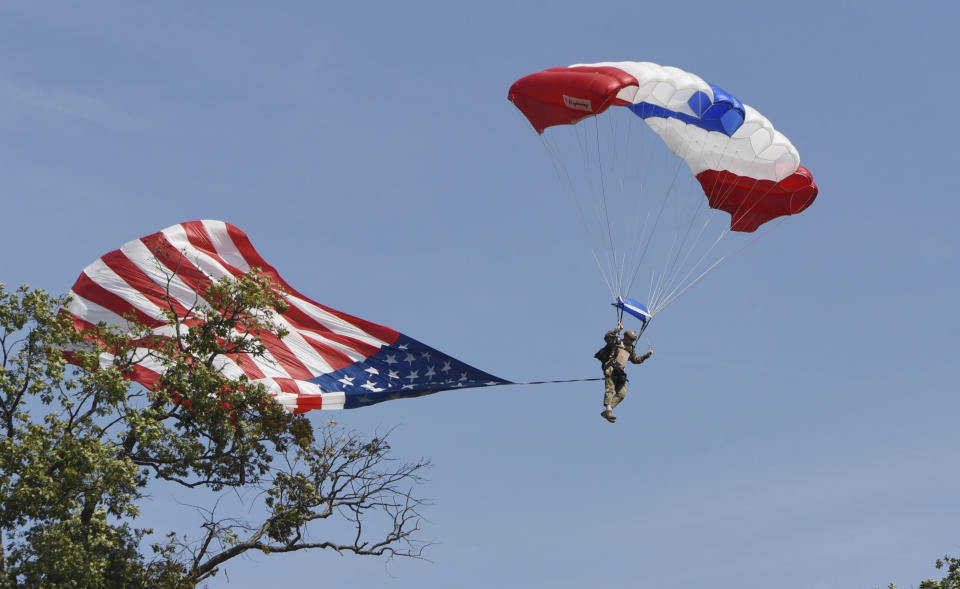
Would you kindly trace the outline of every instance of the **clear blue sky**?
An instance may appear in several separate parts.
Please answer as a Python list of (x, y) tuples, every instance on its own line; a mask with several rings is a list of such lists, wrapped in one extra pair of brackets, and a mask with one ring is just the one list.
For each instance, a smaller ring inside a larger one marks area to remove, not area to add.
[[(497, 375), (514, 380), (593, 377), (598, 370), (592, 355), (612, 321), (606, 289), (580, 236), (578, 219), (530, 128), (505, 97), (515, 78), (552, 66), (603, 60), (647, 60), (691, 70), (756, 107), (790, 137), (821, 188), (818, 201), (725, 266), (667, 310), (644, 336), (657, 355), (632, 371), (632, 388), (613, 427), (601, 419), (599, 383), (457, 391), (333, 415), (338, 422), (364, 432), (392, 427), (397, 456), (434, 460), (421, 493), (434, 499), (424, 532), (432, 562), (373, 560), (326, 553), (246, 558), (212, 581), (211, 587), (656, 587), (811, 588), (909, 586), (935, 574), (934, 558), (960, 552), (958, 346), (957, 136), (956, 4), (945, 2), (680, 3), (561, 2), (336, 2), (3, 3), (0, 7), (0, 281), (65, 292), (86, 264), (124, 242), (187, 219), (213, 218), (239, 225), (292, 285), (321, 302), (394, 328)], [(157, 494), (142, 523), (159, 528), (190, 515), (185, 492)]]

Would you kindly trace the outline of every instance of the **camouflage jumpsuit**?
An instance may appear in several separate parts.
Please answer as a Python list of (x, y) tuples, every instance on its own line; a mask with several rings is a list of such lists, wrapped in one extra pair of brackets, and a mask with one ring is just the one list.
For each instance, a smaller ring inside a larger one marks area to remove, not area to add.
[(651, 356), (651, 352), (641, 355), (637, 355), (634, 344), (628, 345), (618, 337), (619, 329), (614, 328), (605, 334), (604, 339), (607, 344), (607, 351), (610, 355), (608, 360), (604, 362), (604, 380), (605, 384), (604, 405), (613, 410), (625, 397), (627, 380), (625, 370), (628, 361), (634, 364), (640, 364)]

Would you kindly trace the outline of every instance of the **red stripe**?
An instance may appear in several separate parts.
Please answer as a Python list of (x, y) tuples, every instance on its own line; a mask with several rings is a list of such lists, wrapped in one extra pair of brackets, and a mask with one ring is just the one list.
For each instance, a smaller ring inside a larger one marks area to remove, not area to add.
[(136, 382), (149, 389), (154, 389), (160, 377), (159, 373), (138, 364), (133, 367), (133, 376), (127, 376), (128, 379)]
[(322, 337), (349, 347), (366, 357), (379, 353), (379, 347), (343, 334), (334, 331), (311, 317), (292, 303), (287, 311), (283, 314), (284, 318), (299, 330), (312, 332)]
[[(206, 289), (211, 283), (208, 278), (178, 250), (172, 246), (162, 233), (156, 233), (141, 240), (158, 259), (190, 288), (198, 292), (200, 288)], [(117, 249), (103, 257), (104, 261), (109, 257), (113, 258), (110, 263), (118, 263), (118, 267), (123, 270), (118, 272), (128, 283), (153, 301), (155, 297), (144, 291), (145, 287), (160, 293), (160, 305), (165, 307), (167, 293), (147, 276)], [(265, 378), (264, 374), (249, 354), (243, 353), (228, 354), (248, 378), (255, 379)], [(170, 298), (180, 318), (186, 318), (187, 311), (177, 300)], [(188, 326), (200, 323), (195, 319), (189, 319), (182, 322)], [(126, 264), (117, 262), (122, 257)], [(223, 344), (225, 340), (219, 339), (219, 343)], [(128, 271), (131, 275), (128, 279)]]
[(307, 334), (301, 332), (300, 334), (304, 339), (331, 367), (335, 372), (356, 362), (340, 350), (322, 342), (315, 340)]
[(265, 330), (254, 334), (260, 338), (263, 344), (270, 352), (273, 357), (290, 377), (297, 379), (307, 380), (316, 376), (296, 356), (274, 333)]
[[(161, 232), (142, 239), (152, 251), (157, 252), (158, 258), (186, 284), (192, 289), (203, 295), (212, 283), (186, 256), (172, 245)], [(256, 334), (274, 357), (281, 365), (288, 375), (295, 378), (311, 378), (315, 376), (298, 360), (293, 352), (273, 333), (267, 331), (263, 331)]]
[[(283, 314), (284, 319), (296, 330), (314, 332), (322, 337), (349, 347), (365, 357), (378, 353), (380, 348), (357, 339), (334, 331), (316, 320), (300, 309), (292, 305)], [(328, 312), (332, 311), (308, 299), (290, 287), (274, 269), (256, 251), (245, 234), (233, 225), (225, 224), (228, 228), (228, 233), (250, 267), (260, 267), (273, 282), (284, 290)], [(231, 265), (219, 255), (202, 221), (192, 221), (181, 224), (187, 231), (188, 239), (193, 246), (205, 251), (219, 262), (234, 276), (238, 277), (244, 274), (242, 270)], [(354, 360), (349, 360), (343, 365), (344, 354), (332, 348), (316, 349), (329, 364), (338, 366), (335, 370), (351, 364)], [(230, 228), (241, 235), (247, 252), (243, 251), (229, 232)], [(337, 316), (344, 315), (337, 312), (332, 312)]]
[(188, 240), (195, 248), (204, 252), (222, 262), (225, 263), (219, 255), (202, 222), (203, 221), (192, 221), (179, 224), (185, 231)]
[(154, 328), (164, 325), (164, 321), (154, 319), (132, 305), (129, 301), (94, 282), (84, 271), (73, 286), (71, 291), (83, 298), (111, 311), (121, 317), (132, 312), (135, 320), (144, 325)]
[(193, 221), (180, 224), (185, 230), (188, 240), (193, 247), (205, 253), (222, 265), (229, 273), (235, 277), (239, 277), (246, 273), (245, 271), (230, 264), (227, 260), (223, 258), (217, 250), (210, 235), (202, 221)]
[(163, 233), (159, 232), (140, 239), (141, 241), (156, 257), (159, 261), (176, 275), (185, 284), (203, 298), (212, 281), (189, 260), (186, 255), (171, 244)]
[(187, 317), (188, 310), (172, 297), (168, 297), (165, 289), (156, 283), (120, 250), (114, 250), (100, 259), (129, 285), (162, 309), (169, 309), (171, 304), (175, 313), (182, 318)]
[[(370, 356), (378, 352), (379, 348), (348, 336), (338, 334), (315, 320), (298, 308), (291, 306), (283, 316), (296, 331), (314, 331), (329, 339), (348, 346), (365, 356)], [(204, 224), (200, 220), (181, 224), (185, 229), (188, 239), (192, 246), (205, 252), (219, 262), (232, 274), (238, 277), (242, 275), (243, 271), (231, 265), (219, 255)], [(311, 378), (315, 376), (280, 339), (274, 339), (285, 348), (273, 354), (291, 376)], [(340, 350), (308, 338), (304, 337), (315, 351), (336, 371), (355, 362)], [(287, 285), (277, 272), (264, 261), (246, 239), (250, 252), (255, 255), (266, 275), (278, 285)], [(274, 349), (272, 345), (267, 345), (273, 353)], [(245, 260), (249, 263), (249, 259), (244, 255)]]
[(297, 407), (294, 412), (297, 413), (303, 413), (312, 410), (318, 410), (322, 409), (323, 401), (322, 395), (312, 394), (308, 395), (302, 394), (297, 397)]
[(86, 330), (92, 330), (96, 329), (96, 325), (93, 324), (79, 316), (69, 313), (73, 323), (74, 330), (78, 332)]
[[(149, 389), (153, 389), (160, 377), (159, 373), (152, 370), (139, 364), (135, 364), (128, 368), (133, 374), (124, 374), (125, 379), (136, 382)], [(80, 365), (78, 358), (73, 352), (67, 351), (63, 351), (63, 357), (68, 363), (78, 366)], [(81, 323), (87, 326), (92, 326), (89, 323), (73, 315), (74, 319), (74, 324)], [(90, 339), (101, 344), (104, 342)], [(96, 326), (90, 327), (95, 330)]]
[(399, 336), (399, 332), (387, 327), (355, 317), (320, 304), (303, 295), (283, 280), (275, 268), (268, 264), (253, 247), (247, 235), (237, 227), (227, 223), (226, 226), (228, 234), (236, 247), (250, 267), (259, 267), (269, 276), (283, 286), (284, 290), (345, 321), (355, 326), (374, 337), (389, 344), (395, 342)]
[(300, 392), (299, 388), (293, 380), (288, 378), (274, 378), (273, 380), (277, 383), (280, 389), (285, 393), (297, 395), (299, 396)]

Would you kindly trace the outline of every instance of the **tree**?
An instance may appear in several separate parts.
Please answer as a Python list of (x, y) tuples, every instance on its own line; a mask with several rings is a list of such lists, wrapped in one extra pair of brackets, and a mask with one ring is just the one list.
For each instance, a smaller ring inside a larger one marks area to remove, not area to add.
[(921, 582), (920, 589), (960, 589), (960, 559), (951, 557), (946, 555), (941, 559), (937, 559), (936, 566), (938, 570), (943, 568), (947, 568), (947, 576), (938, 581), (932, 579), (928, 579)]
[[(941, 559), (937, 559), (935, 564), (938, 570), (943, 568), (947, 568), (947, 576), (940, 580), (928, 579), (922, 581), (919, 586), (919, 589), (960, 589), (960, 559), (946, 555)], [(888, 589), (897, 589), (896, 585), (892, 583), (888, 586)]]
[[(259, 385), (244, 378), (230, 380), (217, 370), (218, 358), (227, 353), (265, 354), (258, 334), (267, 329), (283, 335), (274, 318), (287, 307), (269, 288), (269, 279), (255, 270), (236, 280), (217, 282), (181, 317), (170, 304), (166, 315), (175, 328), (165, 337), (132, 320), (124, 329), (102, 325), (78, 330), (59, 309), (68, 301), (25, 286), (9, 293), (0, 282), (0, 580), (7, 587), (194, 587), (221, 570), (231, 559), (252, 550), (265, 554), (318, 549), (372, 556), (421, 558), (426, 544), (417, 538), (425, 501), (412, 493), (429, 461), (402, 462), (392, 457), (387, 435), (368, 437), (341, 429), (331, 420), (315, 430), (305, 417), (286, 413)], [(172, 484), (196, 496), (196, 526), (189, 530), (166, 530), (166, 537), (135, 523), (149, 491)], [(148, 359), (162, 366), (161, 377), (150, 391), (134, 385), (126, 378)], [(222, 496), (244, 497), (243, 517), (222, 513)]]

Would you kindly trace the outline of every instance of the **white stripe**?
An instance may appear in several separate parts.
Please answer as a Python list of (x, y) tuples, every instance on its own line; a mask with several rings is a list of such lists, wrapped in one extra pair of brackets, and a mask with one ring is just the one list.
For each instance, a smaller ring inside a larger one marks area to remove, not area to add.
[[(135, 240), (124, 245), (121, 249), (129, 260), (161, 287), (166, 288), (169, 280), (169, 293), (172, 298), (188, 309), (201, 305), (210, 307), (209, 303), (176, 275), (172, 275), (172, 270), (160, 265), (155, 256), (141, 241)], [(181, 230), (179, 244), (185, 244), (184, 248), (178, 248), (192, 264), (200, 267), (207, 275), (215, 280), (221, 276), (233, 276), (216, 261), (192, 247), (186, 240), (186, 235), (182, 231), (182, 226), (176, 225)], [(264, 356), (251, 359), (264, 375), (269, 377), (292, 378), (281, 366), (268, 348)], [(170, 243), (179, 238), (174, 234), (169, 234), (163, 231)], [(239, 336), (241, 332), (233, 331), (232, 335)], [(196, 259), (191, 259), (192, 254), (196, 254)]]
[(250, 267), (243, 256), (230, 237), (225, 223), (221, 221), (211, 220), (203, 220), (202, 223), (219, 256), (229, 264), (244, 272), (248, 272)]
[[(164, 366), (154, 357), (148, 354), (152, 351), (146, 348), (136, 348), (133, 350), (134, 358), (138, 359), (135, 363), (143, 368), (145, 368), (157, 375), (161, 374)], [(104, 352), (98, 355), (100, 366), (113, 366), (116, 358), (115, 355)]]
[(295, 296), (285, 293), (281, 293), (288, 302), (325, 327), (338, 334), (348, 336), (379, 348), (388, 343), (373, 336), (354, 325), (314, 305)]
[[(225, 223), (211, 221), (212, 228), (205, 228), (212, 241), (217, 242), (217, 254), (224, 259), (215, 258), (193, 246), (189, 241), (183, 225), (179, 225), (169, 228), (163, 232), (171, 244), (175, 244), (195, 264), (216, 279), (227, 277), (233, 279), (233, 276), (221, 262), (240, 268), (250, 268), (245, 263), (234, 264), (233, 261), (242, 261), (242, 257), (227, 235)], [(289, 321), (282, 315), (273, 312), (271, 320), (288, 331), (288, 335), (281, 340), (295, 357), (314, 375), (326, 374), (334, 369), (299, 333), (300, 329)], [(359, 359), (365, 357), (354, 352), (353, 356)], [(282, 370), (281, 366), (277, 365), (276, 370)], [(219, 223), (220, 227), (215, 227)]]
[[(305, 367), (315, 376), (333, 371), (332, 367), (303, 337), (296, 329), (290, 325), (289, 334), (281, 340)], [(277, 318), (279, 323), (289, 325), (280, 315), (274, 314)]]
[[(218, 260), (192, 246), (189, 241), (182, 225), (178, 225), (168, 228), (163, 231), (169, 241), (187, 254), (188, 258), (193, 255), (192, 262), (216, 279), (232, 276), (220, 262), (224, 261), (233, 265), (231, 259), (242, 260), (242, 256), (226, 233), (225, 223), (210, 221), (211, 225), (221, 223), (222, 236), (218, 237), (218, 254), (223, 253), (223, 260)], [(308, 315), (335, 333), (348, 336), (376, 347), (382, 347), (386, 342), (372, 336), (358, 327), (294, 295), (275, 289), (274, 290)], [(314, 359), (303, 362), (310, 365), (319, 362), (321, 366), (327, 366), (326, 373), (330, 369), (328, 363), (303, 341), (289, 342), (285, 341), (291, 348), (304, 349), (306, 354)], [(277, 322), (286, 327), (290, 332), (303, 331), (323, 338), (323, 334), (297, 327), (281, 315), (276, 317)], [(364, 355), (357, 355), (356, 351), (335, 342), (329, 342), (346, 353), (352, 358), (361, 359)], [(213, 238), (213, 234), (208, 229), (208, 234)]]
[(110, 310), (84, 298), (75, 292), (71, 290), (72, 299), (67, 309), (74, 316), (95, 325), (96, 324), (102, 322), (108, 325), (114, 325), (124, 328), (129, 328), (132, 324)]
[(121, 297), (129, 304), (155, 320), (164, 320), (162, 309), (155, 304), (140, 292), (130, 285), (120, 276), (104, 263), (103, 259), (98, 259), (87, 267), (84, 272), (91, 281), (113, 294)]
[(200, 305), (205, 305), (206, 301), (201, 298), (198, 293), (158, 260), (153, 252), (140, 240), (135, 240), (123, 245), (120, 250), (127, 258), (131, 262), (172, 298), (188, 310)]
[(321, 407), (324, 410), (342, 410), (345, 402), (345, 393), (341, 391), (326, 392), (320, 387), (314, 383), (298, 380), (296, 383), (302, 395), (319, 396), (323, 399)]
[[(213, 280), (224, 278), (234, 279), (233, 275), (222, 265), (221, 261), (194, 247), (189, 241), (182, 225), (176, 225), (162, 231), (169, 242), (180, 250), (193, 264), (199, 268)], [(262, 357), (252, 358), (254, 363), (266, 376), (282, 378), (294, 378), (285, 371), (268, 346), (266, 352)], [(286, 321), (274, 313), (273, 318), (278, 324), (289, 325)], [(234, 331), (233, 335), (239, 335), (239, 332)], [(210, 306), (208, 302), (204, 301), (205, 305)]]
[(190, 262), (215, 280), (232, 275), (222, 263), (222, 259), (216, 258), (203, 251), (198, 249), (190, 243), (184, 228), (180, 224), (166, 228), (162, 232), (173, 247), (181, 251)]
[[(316, 384), (301, 380), (293, 380), (301, 394), (312, 396), (320, 396), (322, 400), (322, 410), (342, 410), (345, 403), (345, 395), (342, 391), (325, 392)], [(287, 410), (292, 411), (298, 408), (298, 395), (284, 392), (276, 381), (269, 379), (261, 379), (254, 381), (263, 385), (268, 393)]]
[(313, 340), (320, 344), (331, 347), (347, 356), (351, 361), (355, 362), (363, 360), (367, 358), (367, 356), (346, 344), (334, 341), (329, 339), (323, 335), (310, 330), (300, 330), (299, 333), (304, 339)]

